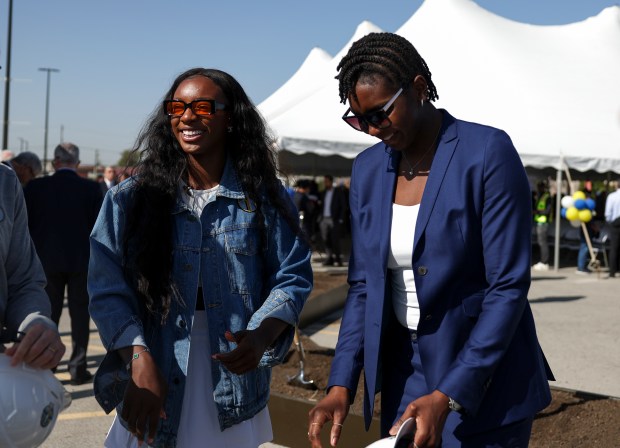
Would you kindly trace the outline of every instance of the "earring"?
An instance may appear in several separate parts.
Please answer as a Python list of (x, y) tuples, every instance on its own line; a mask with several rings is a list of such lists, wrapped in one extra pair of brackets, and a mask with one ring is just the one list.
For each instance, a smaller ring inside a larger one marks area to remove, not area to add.
[(420, 106), (422, 109), (424, 105), (424, 101), (423, 97), (420, 101)]
[(233, 131), (233, 126), (228, 126), (227, 129), (227, 133), (232, 133)]

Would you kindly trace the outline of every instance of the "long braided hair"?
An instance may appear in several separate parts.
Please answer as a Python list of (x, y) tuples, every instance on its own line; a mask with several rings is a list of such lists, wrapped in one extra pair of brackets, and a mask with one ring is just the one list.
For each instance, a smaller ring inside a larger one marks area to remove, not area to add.
[(391, 33), (370, 33), (355, 42), (337, 66), (339, 73), (336, 77), (339, 81), (339, 93), (341, 102), (345, 104), (351, 95), (356, 99), (355, 86), (360, 79), (371, 81), (377, 76), (383, 77), (395, 87), (400, 86), (405, 88), (418, 75), (422, 75), (427, 83), (427, 100), (432, 101), (438, 99), (437, 90), (431, 79), (431, 73), (426, 63), (411, 43), (406, 39), (399, 35)]
[[(188, 181), (188, 156), (184, 153), (172, 131), (170, 120), (159, 103), (151, 115), (137, 138), (133, 151), (139, 156), (132, 207), (127, 212), (127, 228), (123, 241), (125, 274), (131, 282), (148, 313), (153, 316), (158, 315), (163, 323), (169, 313), (171, 301), (179, 295), (172, 275), (173, 253), (173, 217), (171, 210), (175, 205), (180, 181)], [(301, 235), (298, 221), (281, 196), (281, 183), (277, 176), (276, 157), (272, 138), (261, 116), (239, 83), (228, 73), (215, 69), (195, 68), (184, 72), (177, 77), (163, 98), (171, 100), (178, 87), (184, 80), (198, 76), (207, 77), (220, 87), (231, 107), (231, 121), (234, 125), (232, 133), (227, 134), (226, 149), (245, 194), (255, 204), (263, 242), (267, 239), (262, 206), (265, 198), (284, 218), (287, 223), (297, 235)]]

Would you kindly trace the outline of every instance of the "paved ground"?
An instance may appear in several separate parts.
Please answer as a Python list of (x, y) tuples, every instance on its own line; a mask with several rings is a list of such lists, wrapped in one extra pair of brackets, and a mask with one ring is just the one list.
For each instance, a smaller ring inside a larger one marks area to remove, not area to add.
[[(604, 279), (596, 275), (584, 276), (576, 275), (574, 268), (563, 268), (558, 271), (539, 272), (533, 271), (533, 280), (529, 298), (535, 317), (540, 341), (557, 379), (553, 385), (564, 388), (580, 390), (620, 398), (620, 278)], [(71, 406), (61, 414), (52, 434), (41, 447), (45, 448), (81, 448), (100, 447), (113, 417), (105, 415), (94, 399), (91, 384), (72, 386), (68, 383), (69, 376), (64, 362), (60, 367), (57, 375), (74, 397)], [(339, 313), (335, 313), (303, 330), (322, 346), (335, 347), (339, 327)], [(93, 374), (105, 351), (92, 324), (89, 364)], [(62, 337), (66, 345), (70, 348), (69, 319), (65, 309), (61, 322)], [(275, 444), (267, 444), (263, 448), (276, 448)], [(315, 270), (324, 270), (319, 264), (315, 264)], [(347, 268), (332, 268), (339, 271)]]

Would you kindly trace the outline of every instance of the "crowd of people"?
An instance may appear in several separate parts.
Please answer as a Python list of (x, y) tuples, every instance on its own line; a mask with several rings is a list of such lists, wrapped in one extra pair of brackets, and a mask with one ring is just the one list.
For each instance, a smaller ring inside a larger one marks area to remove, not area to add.
[[(549, 404), (552, 373), (538, 341), (527, 295), (533, 270), (549, 270), (548, 232), (553, 219), (553, 199), (543, 181), (533, 190), (510, 137), (502, 130), (462, 120), (432, 105), (439, 95), (427, 63), (409, 41), (394, 33), (371, 33), (355, 42), (338, 65), (339, 98), (347, 107), (343, 121), (352, 128), (377, 138), (377, 143), (356, 156), (349, 182), (337, 181), (328, 172), (320, 179), (300, 179), (289, 192), (280, 180), (272, 138), (264, 120), (236, 79), (222, 70), (195, 67), (178, 75), (157, 103), (132, 148), (139, 161), (132, 176), (121, 180), (113, 167), (106, 167), (98, 183), (79, 176), (80, 152), (76, 144), (65, 142), (54, 148), (53, 175), (43, 176), (40, 159), (27, 151), (0, 164), (0, 323), (4, 354), (39, 369), (56, 369), (66, 349), (57, 330), (66, 297), (71, 323), (72, 346), (67, 366), (73, 385), (93, 381), (96, 400), (107, 413), (116, 408), (116, 417), (102, 444), (114, 448), (203, 446), (206, 439), (214, 446), (257, 447), (273, 438), (268, 406), (271, 367), (283, 361), (293, 341), (300, 314), (313, 286), (311, 252), (322, 252), (324, 266), (348, 266), (348, 293), (326, 394), (310, 412), (307, 427), (308, 445), (321, 447), (320, 432), (329, 430), (331, 445), (338, 445), (352, 400), (363, 399), (366, 428), (370, 425), (376, 393), (381, 392), (381, 436), (394, 435), (411, 417), (417, 423), (409, 436), (410, 446), (528, 446), (534, 416)], [(620, 190), (608, 194), (603, 212), (610, 239), (609, 277), (618, 273)], [(86, 367), (91, 318), (107, 351), (94, 376)], [(531, 266), (532, 227), (540, 250), (540, 261)], [(354, 396), (363, 371), (364, 397)], [(584, 270), (585, 255), (579, 251), (578, 270)], [(343, 250), (343, 239), (350, 238), (351, 250)]]
[[(532, 191), (532, 211), (534, 234), (540, 260), (531, 267), (537, 271), (546, 271), (550, 269), (551, 256), (549, 248), (551, 244), (555, 239), (555, 228), (559, 218), (561, 226), (560, 231), (566, 240), (565, 244), (578, 245), (576, 261), (578, 275), (588, 275), (601, 268), (605, 268), (608, 272), (604, 279), (615, 278), (619, 268), (620, 239), (618, 235), (620, 212), (620, 195), (617, 190), (620, 186), (620, 179), (607, 183), (607, 187), (594, 192), (593, 183), (589, 180), (582, 181), (583, 188), (579, 190), (583, 193), (587, 200), (592, 200), (594, 204), (590, 219), (582, 223), (578, 221), (571, 222), (572, 226), (578, 226), (573, 235), (562, 229), (571, 227), (568, 220), (556, 216), (556, 211), (557, 192), (552, 192), (548, 181), (542, 179), (536, 183), (536, 189)], [(571, 196), (568, 192), (560, 193), (560, 197)]]
[(324, 258), (322, 262), (323, 266), (343, 266), (348, 257), (343, 248), (344, 241), (350, 234), (349, 188), (344, 181), (336, 184), (332, 175), (326, 174), (322, 179), (322, 190), (314, 179), (301, 179), (296, 182), (294, 187), (290, 192), (293, 202), (297, 208), (301, 226), (314, 252), (321, 253)]

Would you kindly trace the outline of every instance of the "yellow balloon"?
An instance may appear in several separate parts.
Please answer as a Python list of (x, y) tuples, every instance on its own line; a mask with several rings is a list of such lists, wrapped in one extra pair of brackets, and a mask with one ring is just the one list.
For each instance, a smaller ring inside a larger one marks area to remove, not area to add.
[(586, 197), (585, 193), (581, 191), (576, 191), (573, 195), (573, 199), (576, 200), (581, 199), (585, 199)]
[(587, 209), (583, 209), (583, 210), (578, 211), (578, 219), (583, 222), (587, 223), (588, 222), (592, 219), (592, 214), (591, 210)]
[(570, 221), (578, 220), (579, 218), (579, 210), (575, 207), (569, 207), (566, 211), (566, 218)]

